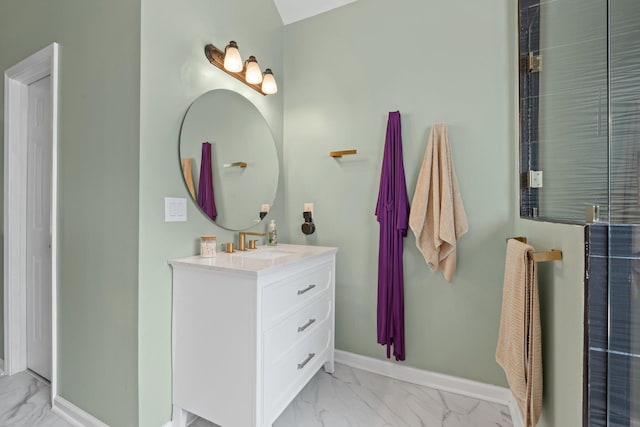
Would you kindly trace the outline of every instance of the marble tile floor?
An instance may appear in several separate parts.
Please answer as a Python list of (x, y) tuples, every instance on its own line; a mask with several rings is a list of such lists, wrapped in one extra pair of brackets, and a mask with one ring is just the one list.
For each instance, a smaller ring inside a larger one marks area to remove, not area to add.
[[(498, 404), (404, 382), (336, 363), (334, 374), (328, 374), (320, 370), (275, 422), (273, 427), (513, 427), (508, 407)], [(0, 376), (0, 427), (70, 427), (72, 426), (51, 412), (49, 401), (50, 392), (49, 385), (28, 373), (24, 372), (11, 376)], [(195, 419), (189, 427), (215, 427), (215, 425), (202, 419)]]
[(5, 427), (73, 427), (51, 411), (50, 400), (50, 388), (49, 384), (37, 378), (33, 375), (25, 371), (11, 376), (0, 376), (0, 426)]
[[(513, 427), (512, 420), (507, 406), (413, 384), (342, 365), (336, 363), (334, 374), (327, 374), (321, 369), (274, 423), (272, 427)], [(216, 425), (201, 419), (195, 419), (188, 427), (214, 427)]]

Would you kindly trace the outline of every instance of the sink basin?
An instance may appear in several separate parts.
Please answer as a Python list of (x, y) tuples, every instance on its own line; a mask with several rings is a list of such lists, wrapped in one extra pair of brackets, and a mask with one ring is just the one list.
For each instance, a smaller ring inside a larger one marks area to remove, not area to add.
[(295, 252), (287, 251), (279, 249), (274, 249), (269, 248), (267, 249), (259, 249), (255, 251), (248, 252), (243, 255), (244, 258), (261, 259), (265, 259), (270, 260), (278, 258), (295, 254)]

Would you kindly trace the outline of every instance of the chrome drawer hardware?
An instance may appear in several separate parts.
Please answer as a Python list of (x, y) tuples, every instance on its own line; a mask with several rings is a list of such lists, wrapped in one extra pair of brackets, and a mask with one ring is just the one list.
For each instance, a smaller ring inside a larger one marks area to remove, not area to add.
[(300, 295), (302, 295), (311, 290), (315, 288), (316, 286), (315, 284), (311, 284), (306, 288), (302, 290), (298, 290), (297, 294)]
[(305, 330), (314, 323), (315, 323), (316, 319), (309, 319), (309, 321), (305, 324), (303, 326), (299, 326), (298, 329), (298, 333), (301, 332), (303, 332)]
[(309, 354), (305, 360), (297, 365), (297, 369), (300, 370), (304, 368), (313, 358), (315, 355), (315, 353), (309, 353)]

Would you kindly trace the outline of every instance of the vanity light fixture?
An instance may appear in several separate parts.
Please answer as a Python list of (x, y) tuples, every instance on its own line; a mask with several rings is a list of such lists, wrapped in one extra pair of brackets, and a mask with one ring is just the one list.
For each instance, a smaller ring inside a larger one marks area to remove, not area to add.
[(230, 41), (228, 45), (225, 47), (224, 60), (223, 65), (226, 70), (232, 72), (241, 72), (243, 68), (243, 64), (238, 48), (236, 41)]
[(262, 73), (255, 56), (250, 56), (243, 64), (236, 41), (230, 41), (223, 51), (219, 49), (211, 44), (206, 45), (204, 49), (205, 55), (210, 63), (263, 95), (274, 94), (277, 92), (277, 85), (272, 70), (268, 68)]
[(259, 67), (256, 59), (254, 56), (250, 56), (245, 63), (245, 76), (246, 82), (253, 84), (258, 84), (262, 83), (263, 79), (262, 73)]
[(277, 91), (277, 85), (271, 69), (267, 68), (263, 74), (262, 85), (261, 90), (266, 94), (275, 94)]

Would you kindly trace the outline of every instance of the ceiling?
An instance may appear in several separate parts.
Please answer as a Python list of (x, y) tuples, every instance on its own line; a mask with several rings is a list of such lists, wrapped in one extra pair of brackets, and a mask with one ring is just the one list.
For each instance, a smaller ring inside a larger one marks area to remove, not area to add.
[(284, 25), (285, 25), (308, 18), (345, 5), (358, 0), (273, 0), (282, 19)]

